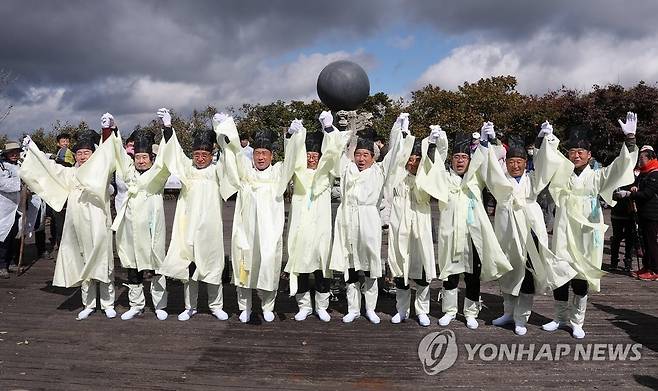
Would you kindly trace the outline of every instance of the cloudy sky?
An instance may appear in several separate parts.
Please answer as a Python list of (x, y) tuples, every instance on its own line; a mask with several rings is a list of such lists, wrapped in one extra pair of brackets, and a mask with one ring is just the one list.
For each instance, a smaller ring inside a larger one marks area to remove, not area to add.
[(0, 48), (0, 70), (11, 72), (12, 82), (0, 95), (0, 111), (11, 105), (11, 113), (0, 125), (0, 134), (16, 135), (41, 126), (48, 130), (56, 119), (74, 124), (83, 119), (97, 129), (101, 113), (112, 112), (123, 130), (149, 121), (159, 107), (170, 107), (186, 115), (194, 108), (237, 106), (243, 103), (316, 98), (315, 85), (319, 71), (332, 60), (347, 59), (360, 63), (370, 75), (372, 92), (383, 91), (397, 98), (429, 83), (452, 89), (466, 81), (502, 74), (516, 75), (522, 92), (540, 94), (564, 86), (588, 90), (592, 84), (620, 83), (631, 87), (641, 79), (653, 84), (658, 80), (658, 1), (568, 0), (538, 1), (516, 0), (458, 0), (412, 1), (390, 0), (328, 1), (293, 0), (243, 1), (67, 1), (3, 0), (0, 4), (2, 44)]

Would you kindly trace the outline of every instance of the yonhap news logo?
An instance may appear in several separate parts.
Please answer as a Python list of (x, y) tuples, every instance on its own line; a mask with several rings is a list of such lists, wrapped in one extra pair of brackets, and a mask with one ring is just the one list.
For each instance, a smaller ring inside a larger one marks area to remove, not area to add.
[[(639, 361), (642, 356), (641, 352), (643, 345), (638, 343), (632, 344), (614, 344), (610, 343), (568, 344), (561, 343), (553, 344), (516, 343), (508, 344), (461, 344), (461, 350), (466, 353), (465, 361), (501, 362), (506, 361), (574, 361)], [(429, 333), (421, 340), (418, 346), (418, 356), (424, 372), (428, 375), (432, 376), (448, 369), (454, 365), (459, 355), (460, 347), (457, 343), (455, 334), (450, 330), (442, 330), (443, 331)]]

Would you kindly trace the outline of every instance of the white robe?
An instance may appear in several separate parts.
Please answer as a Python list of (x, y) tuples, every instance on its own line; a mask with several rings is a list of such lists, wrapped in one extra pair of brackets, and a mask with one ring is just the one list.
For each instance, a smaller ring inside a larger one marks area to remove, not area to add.
[(283, 195), (294, 173), (306, 167), (306, 155), (300, 152), (304, 151), (305, 132), (298, 132), (285, 141), (285, 157), (283, 162), (279, 162), (261, 171), (255, 168), (243, 154), (236, 131), (224, 132), (230, 140), (225, 156), (227, 161), (227, 175), (237, 192), (237, 196), (232, 231), (232, 250), (233, 282), (237, 287), (270, 291), (277, 291), (279, 282), (282, 262), (282, 239), (285, 217)]
[[(434, 248), (431, 226), (431, 213), (430, 196), (420, 188), (417, 182), (419, 174), (413, 175), (408, 172), (405, 167), (412, 149), (415, 138), (411, 135), (404, 139), (402, 149), (397, 162), (391, 175), (391, 186), (393, 187), (390, 230), (388, 238), (388, 261), (393, 277), (402, 277), (406, 286), (409, 279), (422, 279), (425, 270), (425, 282), (430, 282), (436, 278), (436, 270)], [(418, 169), (419, 173), (421, 178), (431, 170), (432, 162), (427, 155), (429, 145), (426, 138), (422, 143), (423, 154)]]
[[(485, 186), (483, 175), (486, 169), (486, 149), (479, 147), (472, 155), (468, 169), (462, 177), (438, 162), (434, 164), (428, 176), (420, 181), (423, 189), (439, 201), (440, 219), (438, 234), (438, 252), (437, 261), (440, 273), (438, 279), (445, 280), (451, 275), (466, 273), (473, 273), (473, 265), (472, 242), (479, 256), (481, 263), (480, 281), (495, 281), (511, 270), (512, 266), (503, 252), (493, 230), (492, 225), (482, 203), (482, 190)], [(447, 140), (444, 135), (437, 143), (437, 148), (447, 151)]]
[(637, 147), (634, 152), (629, 152), (627, 146), (623, 145), (619, 156), (608, 166), (594, 171), (587, 165), (579, 176), (573, 172), (564, 181), (552, 182), (549, 186), (549, 190), (556, 204), (556, 214), (554, 225), (552, 243), (552, 251), (560, 258), (570, 260), (572, 266), (578, 273), (576, 279), (586, 280), (590, 288), (595, 292), (600, 291), (600, 278), (606, 273), (601, 270), (604, 241), (604, 234), (607, 228), (603, 220), (603, 215), (598, 197), (599, 196), (612, 207), (617, 203), (612, 197), (612, 193), (616, 188), (633, 183), (635, 178), (633, 172), (638, 156)]
[[(311, 169), (304, 167), (294, 173), (294, 189), (292, 197), (288, 241), (288, 261), (284, 270), (290, 274), (290, 296), (295, 295), (297, 291), (297, 275), (301, 273), (311, 273), (317, 270), (321, 270), (325, 278), (330, 278), (329, 259), (331, 246), (332, 226), (331, 189), (337, 174), (338, 163), (344, 150), (347, 139), (344, 134), (335, 129), (332, 133), (325, 133), (321, 149), (322, 153), (316, 169)], [(306, 157), (306, 148), (302, 142), (300, 154)]]
[(351, 267), (357, 271), (368, 271), (371, 278), (377, 278), (382, 276), (381, 254), (382, 234), (382, 226), (379, 208), (384, 188), (387, 183), (388, 175), (400, 152), (402, 136), (400, 126), (394, 126), (390, 133), (389, 151), (382, 162), (376, 163), (363, 171), (359, 171), (357, 165), (344, 155), (341, 159), (340, 168), (340, 175), (341, 203), (338, 208), (334, 225), (334, 235), (331, 254), (330, 269), (344, 273), (345, 280), (349, 279), (348, 271)]
[(15, 216), (18, 210), (20, 200), (21, 180), (19, 176), (19, 169), (17, 165), (2, 161), (0, 169), (0, 241), (5, 241), (15, 221)]
[(191, 279), (215, 285), (220, 285), (225, 262), (222, 212), (223, 204), (222, 199), (226, 199), (230, 196), (220, 184), (223, 167), (221, 156), (219, 164), (200, 169), (195, 168), (192, 160), (186, 156), (174, 132), (170, 140), (160, 147), (159, 153), (163, 158), (167, 169), (181, 181), (182, 186), (178, 199), (173, 223), (171, 240), (163, 263), (159, 272), (166, 276), (187, 282), (190, 278), (188, 268), (193, 261), (197, 267)]
[[(576, 271), (569, 265), (569, 260), (558, 258), (548, 247), (548, 237), (541, 208), (536, 200), (540, 192), (553, 180), (559, 181), (569, 176), (574, 167), (557, 149), (559, 141), (555, 136), (546, 136), (534, 159), (534, 171), (523, 174), (518, 182), (501, 166), (495, 149), (504, 150), (503, 146), (489, 146), (486, 182), (488, 188), (497, 201), (494, 224), (494, 230), (503, 251), (514, 268), (499, 279), (501, 291), (518, 297), (525, 275), (527, 256), (531, 259), (535, 290), (535, 294), (545, 294), (565, 284), (576, 275)], [(538, 242), (536, 247), (532, 234), (536, 235)]]
[(36, 193), (56, 211), (60, 211), (67, 201), (66, 215), (53, 278), (53, 286), (71, 287), (80, 285), (83, 281), (92, 279), (110, 284), (110, 275), (114, 268), (113, 259), (108, 183), (115, 166), (115, 157), (112, 138), (116, 137), (113, 133), (108, 140), (101, 144), (87, 161), (81, 167), (66, 167), (56, 164), (54, 160), (48, 160), (33, 142), (29, 144), (27, 155), (20, 169), (21, 177), (31, 190)]
[[(166, 232), (163, 202), (163, 194), (164, 186), (169, 176), (169, 172), (164, 165), (162, 154), (157, 156), (151, 168), (141, 174), (136, 170), (133, 159), (129, 156), (117, 138), (115, 145), (117, 164), (116, 178), (126, 185), (125, 199), (121, 202), (111, 229), (116, 232), (116, 246), (122, 267), (140, 270), (154, 270), (158, 272), (165, 256), (165, 240)], [(160, 145), (164, 149), (164, 139)]]

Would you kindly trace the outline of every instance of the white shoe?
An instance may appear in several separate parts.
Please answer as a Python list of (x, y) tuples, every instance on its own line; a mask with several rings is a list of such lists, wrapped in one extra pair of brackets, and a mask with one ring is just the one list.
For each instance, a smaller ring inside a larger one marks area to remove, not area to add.
[(515, 325), (515, 327), (514, 331), (516, 335), (522, 336), (526, 334), (527, 333), (527, 329), (525, 326), (519, 325)]
[(222, 320), (223, 321), (228, 319), (228, 314), (222, 309), (213, 309), (211, 312), (213, 316), (215, 316), (218, 320)]
[(466, 317), (466, 324), (469, 329), (477, 329), (479, 325), (476, 318), (469, 316), (470, 317)]
[(95, 310), (96, 309), (91, 308), (87, 308), (78, 313), (76, 320), (83, 320), (89, 317)]
[(512, 324), (514, 321), (513, 315), (509, 314), (503, 314), (503, 315), (493, 320), (492, 323), (495, 326), (502, 326), (510, 324)]
[(275, 314), (271, 311), (263, 311), (263, 317), (266, 322), (272, 322), (275, 318)]
[(378, 324), (380, 323), (380, 319), (378, 315), (372, 310), (367, 310), (366, 313), (366, 317), (374, 324)]
[(316, 312), (317, 315), (320, 320), (324, 322), (329, 322), (331, 319), (330, 315), (328, 313), (325, 309), (318, 309)]
[(299, 310), (297, 314), (295, 314), (294, 319), (297, 321), (301, 321), (305, 320), (308, 316), (312, 314), (312, 310), (307, 308), (303, 308)]
[(109, 308), (105, 310), (105, 314), (108, 319), (110, 319), (115, 318), (117, 314), (115, 310), (113, 308)]
[(553, 320), (553, 321), (547, 323), (543, 325), (542, 324), (542, 329), (546, 331), (552, 331), (550, 332), (557, 330), (558, 328), (562, 328), (566, 325), (562, 322), (558, 322), (560, 321)]
[(431, 323), (429, 318), (427, 314), (418, 314), (418, 321), (420, 325), (424, 327), (428, 327)]
[(242, 323), (246, 323), (249, 322), (251, 313), (251, 311), (247, 310), (243, 310), (239, 316), (239, 318)]
[(439, 319), (438, 324), (442, 326), (448, 326), (451, 321), (455, 319), (455, 315), (451, 314), (445, 314)]
[(166, 311), (161, 309), (156, 309), (155, 312), (157, 319), (163, 321), (167, 319), (168, 315), (168, 314)]
[(351, 323), (352, 322), (356, 319), (360, 317), (360, 313), (356, 313), (348, 312), (343, 318), (343, 322), (347, 323)]
[(585, 336), (585, 332), (581, 326), (573, 325), (572, 326), (572, 336), (577, 339), (583, 339)]
[(130, 309), (122, 314), (121, 317), (122, 320), (130, 320), (137, 316), (141, 315), (143, 311), (141, 309), (132, 307)]
[(186, 321), (188, 320), (197, 313), (197, 310), (195, 309), (186, 309), (178, 315), (178, 320), (181, 321)]
[(398, 312), (391, 318), (391, 323), (395, 324), (399, 324), (400, 323), (404, 320), (406, 319), (406, 317), (405, 315)]

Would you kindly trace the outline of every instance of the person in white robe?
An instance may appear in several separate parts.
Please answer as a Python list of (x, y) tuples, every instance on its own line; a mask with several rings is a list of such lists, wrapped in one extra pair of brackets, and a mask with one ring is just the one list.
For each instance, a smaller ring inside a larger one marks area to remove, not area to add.
[[(441, 163), (434, 164), (427, 178), (420, 178), (421, 188), (439, 201), (440, 219), (438, 231), (438, 252), (437, 261), (440, 273), (438, 278), (444, 282), (441, 294), (443, 315), (439, 320), (440, 326), (447, 326), (456, 316), (458, 309), (458, 286), (461, 274), (463, 274), (466, 287), (463, 311), (468, 329), (476, 329), (479, 325), (477, 319), (481, 308), (480, 289), (480, 282), (497, 280), (512, 269), (494, 233), (493, 228), (482, 202), (482, 191), (485, 186), (483, 165), (486, 165), (486, 150), (479, 145), (471, 155), (470, 134), (458, 133), (453, 146), (448, 170)], [(495, 139), (495, 132), (492, 123), (488, 122), (482, 126), (481, 134), (482, 140)], [(447, 150), (447, 139), (442, 132), (436, 144), (439, 151)]]
[[(115, 156), (112, 138), (117, 136), (110, 131), (109, 138), (98, 147), (99, 134), (92, 130), (80, 132), (73, 150), (77, 161), (75, 167), (64, 167), (47, 158), (27, 136), (24, 141), (28, 153), (20, 169), (21, 177), (31, 190), (38, 195), (56, 211), (60, 211), (65, 203), (67, 204), (65, 219), (52, 285), (66, 288), (80, 286), (84, 309), (77, 316), (78, 321), (86, 318), (96, 310), (97, 288), (100, 292), (100, 305), (109, 319), (117, 316), (114, 307), (114, 269), (109, 198), (109, 189), (110, 177), (115, 168)], [(102, 123), (107, 126), (109, 120), (103, 116)]]
[(8, 141), (3, 147), (2, 154), (0, 158), (0, 278), (5, 279), (9, 278), (9, 267), (16, 251), (15, 238), (19, 231), (20, 223), (19, 202), (20, 204), (21, 182), (18, 165), (21, 149), (21, 145), (17, 142)]
[(146, 303), (143, 285), (145, 271), (156, 271), (151, 279), (150, 292), (156, 316), (159, 320), (164, 320), (169, 316), (165, 310), (167, 303), (166, 277), (158, 273), (165, 256), (165, 240), (166, 232), (163, 199), (164, 186), (170, 174), (164, 164), (162, 156), (157, 157), (153, 154), (154, 136), (150, 131), (138, 130), (131, 135), (134, 141), (134, 158), (127, 154), (117, 136), (114, 147), (117, 160), (116, 179), (126, 185), (125, 199), (121, 202), (112, 226), (115, 236), (118, 255), (122, 266), (126, 269), (128, 280), (127, 284), (130, 309), (121, 315), (121, 320), (129, 320), (143, 313)]
[(345, 132), (340, 132), (333, 125), (333, 120), (330, 112), (325, 111), (319, 116), (323, 131), (305, 134), (305, 147), (299, 154), (306, 155), (306, 167), (296, 171), (293, 180), (293, 187), (288, 238), (288, 261), (284, 269), (290, 276), (290, 295), (295, 296), (299, 310), (294, 319), (300, 321), (307, 318), (313, 311), (309, 277), (313, 273), (315, 285), (315, 311), (319, 318), (326, 322), (330, 321), (328, 310), (332, 274), (329, 268), (329, 259), (331, 246), (332, 226), (331, 189), (337, 174), (338, 165), (348, 139)]
[[(625, 140), (618, 157), (607, 167), (592, 169), (589, 164), (591, 157), (591, 148), (589, 140), (592, 135), (589, 128), (583, 125), (577, 125), (571, 128), (568, 146), (568, 158), (574, 166), (568, 180), (550, 183), (549, 190), (556, 204), (556, 212), (551, 249), (560, 258), (569, 260), (572, 266), (578, 273), (572, 280), (552, 291), (555, 302), (555, 319), (541, 327), (547, 331), (553, 331), (563, 327), (570, 327), (574, 338), (581, 339), (585, 337), (584, 324), (588, 292), (600, 292), (600, 278), (606, 273), (601, 270), (603, 252), (604, 234), (608, 227), (604, 222), (599, 196), (609, 205), (613, 207), (616, 203), (612, 196), (615, 189), (633, 183), (635, 179), (633, 171), (638, 159), (638, 153), (635, 143), (637, 116), (629, 111), (626, 122), (619, 121)], [(573, 297), (569, 301), (569, 286), (573, 292)]]
[[(489, 143), (486, 181), (487, 187), (497, 201), (495, 213), (494, 230), (501, 246), (514, 269), (505, 274), (498, 280), (503, 298), (504, 314), (492, 322), (496, 327), (514, 323), (514, 332), (518, 335), (525, 335), (527, 331), (526, 325), (531, 314), (534, 294), (546, 294), (567, 282), (577, 274), (568, 261), (557, 257), (548, 247), (548, 236), (541, 208), (537, 202), (537, 197), (549, 183), (563, 181), (568, 178), (573, 168), (570, 162), (558, 150), (559, 140), (553, 134), (553, 129), (549, 122), (544, 122), (537, 138), (537, 142), (540, 146), (534, 155), (534, 171), (525, 172), (528, 157), (524, 143), (515, 144), (511, 137), (508, 151), (500, 144)], [(501, 155), (505, 155), (505, 162), (503, 167), (497, 158)]]
[(391, 172), (389, 184), (392, 188), (390, 231), (388, 238), (388, 262), (396, 287), (396, 305), (397, 313), (392, 317), (391, 322), (397, 324), (409, 318), (411, 297), (410, 280), (415, 281), (416, 289), (414, 306), (419, 325), (426, 327), (430, 325), (429, 313), (430, 307), (429, 285), (436, 276), (434, 245), (432, 237), (430, 196), (417, 185), (418, 171), (428, 174), (431, 169), (436, 149), (436, 142), (441, 131), (439, 127), (432, 126), (430, 135), (425, 141), (410, 135), (404, 138), (397, 161)]
[(340, 163), (340, 173), (341, 203), (337, 209), (331, 255), (330, 269), (343, 272), (347, 285), (348, 312), (343, 318), (343, 322), (349, 323), (360, 317), (362, 290), (365, 298), (366, 318), (376, 325), (381, 321), (375, 311), (378, 297), (377, 278), (382, 276), (381, 252), (382, 236), (380, 209), (382, 194), (390, 173), (399, 153), (403, 134), (408, 134), (408, 113), (403, 113), (398, 117), (390, 133), (389, 151), (381, 162), (376, 163), (374, 157), (374, 140), (351, 136), (350, 144)]
[(294, 120), (286, 133), (283, 161), (272, 164), (274, 144), (278, 138), (278, 134), (267, 130), (256, 133), (252, 144), (253, 150), (253, 160), (249, 161), (240, 147), (239, 139), (233, 123), (233, 130), (227, 137), (229, 141), (226, 155), (227, 167), (227, 176), (237, 193), (232, 231), (231, 252), (233, 275), (232, 279), (237, 291), (240, 321), (246, 323), (251, 319), (253, 289), (261, 299), (261, 306), (264, 320), (269, 323), (275, 319), (274, 308), (282, 266), (282, 239), (285, 219), (283, 195), (294, 173), (306, 168), (306, 156), (304, 150), (305, 130), (300, 120)]
[[(167, 169), (181, 181), (182, 187), (177, 203), (169, 247), (160, 269), (161, 274), (182, 281), (184, 285), (185, 310), (178, 315), (178, 320), (187, 321), (197, 313), (199, 281), (206, 283), (208, 294), (208, 306), (213, 316), (220, 320), (228, 320), (228, 315), (223, 309), (223, 298), (222, 279), (225, 263), (222, 210), (223, 202), (233, 193), (226, 193), (227, 187), (220, 185), (225, 165), (222, 159), (225, 154), (221, 154), (219, 164), (211, 165), (216, 135), (211, 129), (197, 131), (193, 136), (192, 159), (188, 158), (184, 152), (171, 125), (171, 113), (163, 107), (157, 114), (161, 121), (165, 143), (160, 145), (158, 157), (162, 157)], [(217, 126), (213, 123), (216, 131)]]

